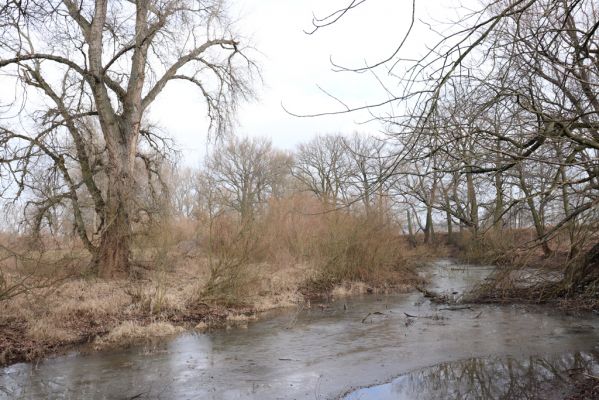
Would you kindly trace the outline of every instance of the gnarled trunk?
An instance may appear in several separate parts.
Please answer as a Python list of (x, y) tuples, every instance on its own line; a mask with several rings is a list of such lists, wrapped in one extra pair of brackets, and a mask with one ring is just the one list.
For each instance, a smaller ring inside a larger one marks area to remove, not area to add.
[[(129, 121), (121, 121), (121, 128), (110, 141), (108, 167), (107, 171), (108, 185), (106, 197), (105, 226), (101, 234), (100, 244), (94, 260), (96, 269), (99, 276), (106, 279), (125, 278), (129, 275), (129, 264), (132, 233), (133, 198), (135, 191), (134, 166), (138, 134), (136, 130), (136, 126)], [(134, 130), (128, 130), (128, 126), (133, 126)]]
[(124, 278), (128, 277), (129, 271), (129, 264), (131, 241), (132, 237), (131, 218), (132, 207), (131, 206), (131, 193), (133, 189), (133, 180), (131, 174), (123, 172), (114, 176), (109, 176), (109, 186), (107, 195), (106, 214), (106, 225), (101, 235), (99, 248), (95, 258), (96, 267), (99, 277), (107, 279)]

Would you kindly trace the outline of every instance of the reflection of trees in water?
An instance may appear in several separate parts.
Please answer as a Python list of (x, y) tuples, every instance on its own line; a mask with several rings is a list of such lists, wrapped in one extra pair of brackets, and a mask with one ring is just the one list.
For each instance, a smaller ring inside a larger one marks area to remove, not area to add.
[(441, 364), (412, 373), (399, 378), (393, 383), (392, 393), (410, 394), (410, 398), (419, 399), (525, 399), (539, 398), (553, 388), (559, 387), (568, 380), (568, 375), (573, 372), (592, 372), (593, 368), (599, 366), (599, 353), (594, 352), (588, 353), (577, 352), (549, 358), (531, 357), (525, 359), (499, 358), (473, 359)]

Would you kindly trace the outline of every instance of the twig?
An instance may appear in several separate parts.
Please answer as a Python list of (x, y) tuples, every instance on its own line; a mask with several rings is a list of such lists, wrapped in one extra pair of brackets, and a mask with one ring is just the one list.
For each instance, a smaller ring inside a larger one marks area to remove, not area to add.
[(448, 307), (438, 309), (440, 310), (447, 310), (451, 311), (462, 310), (467, 309), (472, 311), (473, 310), (471, 306), (457, 306), (455, 307)]
[(361, 323), (365, 323), (366, 320), (372, 313), (369, 312), (362, 320)]

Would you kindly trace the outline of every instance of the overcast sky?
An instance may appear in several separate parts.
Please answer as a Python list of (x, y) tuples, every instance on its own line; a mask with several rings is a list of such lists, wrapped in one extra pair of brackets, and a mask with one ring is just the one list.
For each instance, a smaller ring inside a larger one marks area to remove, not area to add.
[[(337, 132), (372, 132), (381, 129), (376, 123), (361, 124), (370, 118), (367, 113), (311, 118), (297, 118), (286, 113), (280, 104), (299, 114), (338, 110), (341, 106), (318, 89), (318, 85), (351, 106), (359, 106), (386, 98), (385, 92), (370, 74), (334, 73), (330, 61), (331, 56), (335, 62), (349, 66), (363, 66), (365, 62), (374, 62), (391, 54), (408, 28), (411, 16), (411, 0), (370, 0), (346, 15), (341, 21), (310, 36), (303, 32), (311, 28), (312, 15), (323, 16), (347, 3), (347, 0), (233, 0), (231, 14), (237, 18), (237, 31), (261, 53), (255, 55), (262, 71), (264, 84), (256, 82), (257, 100), (242, 105), (239, 111), (236, 133), (242, 136), (269, 136), (277, 147), (292, 149), (297, 143), (308, 140), (315, 134)], [(206, 151), (206, 127), (205, 108), (201, 96), (193, 87), (178, 84), (169, 86), (151, 108), (151, 118), (170, 132), (183, 152), (185, 164), (196, 165)], [(451, 1), (428, 0), (417, 2), (417, 17), (429, 20), (433, 18), (449, 18), (457, 11), (448, 7)], [(426, 42), (435, 37), (426, 25), (418, 23), (402, 53), (407, 58), (422, 52)]]

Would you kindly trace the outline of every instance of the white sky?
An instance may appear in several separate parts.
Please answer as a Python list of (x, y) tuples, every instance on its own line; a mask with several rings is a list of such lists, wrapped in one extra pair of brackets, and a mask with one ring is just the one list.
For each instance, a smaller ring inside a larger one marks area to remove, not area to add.
[[(238, 17), (238, 32), (247, 38), (260, 53), (257, 60), (262, 70), (264, 85), (256, 84), (258, 100), (240, 106), (236, 135), (269, 136), (277, 147), (290, 149), (318, 133), (347, 132), (373, 132), (381, 128), (375, 123), (364, 125), (359, 123), (368, 119), (368, 113), (359, 113), (317, 118), (298, 118), (285, 113), (282, 103), (291, 111), (301, 114), (338, 110), (341, 106), (319, 90), (319, 85), (351, 106), (359, 106), (385, 99), (385, 93), (370, 74), (332, 73), (329, 56), (342, 65), (363, 67), (365, 60), (372, 63), (391, 54), (410, 25), (411, 0), (370, 0), (346, 15), (341, 21), (310, 36), (302, 32), (311, 28), (312, 15), (323, 16), (349, 2), (347, 0), (234, 0), (232, 14)], [(182, 152), (186, 165), (197, 165), (206, 150), (206, 111), (201, 96), (193, 87), (179, 84), (168, 86), (151, 108), (151, 119), (157, 122), (173, 136)], [(438, 18), (447, 21), (456, 11), (448, 6), (454, 1), (430, 0), (417, 0), (417, 18), (427, 19)], [(434, 36), (426, 26), (418, 23), (402, 54), (409, 57), (422, 52)]]

